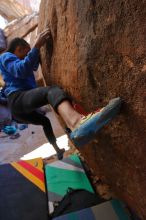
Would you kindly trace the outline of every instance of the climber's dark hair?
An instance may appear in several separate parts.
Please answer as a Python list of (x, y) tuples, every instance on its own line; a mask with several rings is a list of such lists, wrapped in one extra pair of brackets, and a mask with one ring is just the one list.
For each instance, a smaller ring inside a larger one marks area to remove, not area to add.
[(11, 41), (8, 45), (7, 52), (9, 52), (14, 53), (17, 46), (28, 47), (29, 47), (29, 44), (22, 38), (15, 38), (12, 40)]

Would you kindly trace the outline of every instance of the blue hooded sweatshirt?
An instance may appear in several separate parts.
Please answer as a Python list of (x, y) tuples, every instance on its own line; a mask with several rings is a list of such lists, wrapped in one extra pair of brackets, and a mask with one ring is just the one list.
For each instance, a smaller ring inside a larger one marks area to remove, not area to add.
[(36, 83), (33, 71), (35, 71), (38, 69), (39, 63), (39, 49), (35, 48), (34, 48), (30, 50), (26, 57), (22, 60), (18, 58), (15, 54), (8, 52), (3, 53), (0, 57), (0, 68), (3, 79), (5, 82), (5, 95), (8, 96), (12, 93), (18, 91), (23, 91), (31, 89), (36, 88)]

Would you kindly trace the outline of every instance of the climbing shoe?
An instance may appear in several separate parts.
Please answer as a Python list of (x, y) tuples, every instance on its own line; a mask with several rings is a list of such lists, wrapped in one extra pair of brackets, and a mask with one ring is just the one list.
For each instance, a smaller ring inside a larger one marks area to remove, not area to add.
[(92, 140), (93, 140), (96, 135), (100, 129), (109, 123), (119, 112), (121, 105), (122, 101), (120, 97), (118, 97), (109, 101), (108, 105), (107, 105), (99, 111), (95, 113), (91, 113), (88, 115), (83, 117), (80, 122), (77, 128), (76, 128), (68, 134), (70, 138), (75, 145), (75, 146), (80, 147), (86, 144)]

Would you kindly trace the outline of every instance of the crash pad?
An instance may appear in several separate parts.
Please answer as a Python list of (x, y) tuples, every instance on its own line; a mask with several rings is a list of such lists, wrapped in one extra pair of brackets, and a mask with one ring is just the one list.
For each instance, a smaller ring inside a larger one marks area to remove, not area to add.
[(125, 205), (120, 201), (115, 199), (110, 200), (112, 201), (108, 201), (103, 203), (89, 208), (83, 209), (79, 211), (74, 212), (64, 215), (60, 216), (56, 218), (53, 218), (53, 220), (91, 220), (130, 220), (130, 214), (127, 209), (126, 211)]
[(43, 163), (42, 159), (38, 158), (33, 160), (13, 162), (9, 164), (0, 165), (0, 220), (38, 220), (48, 220), (48, 214), (47, 199), (44, 178)]
[(95, 192), (94, 191), (86, 174), (82, 164), (78, 156), (76, 155), (72, 155), (68, 157), (60, 161), (60, 160), (54, 162), (45, 166), (45, 170), (47, 189), (48, 193), (49, 207), (49, 213), (52, 213), (54, 210), (54, 203), (61, 201), (64, 196), (67, 192), (68, 188), (79, 189), (85, 189), (91, 192)]

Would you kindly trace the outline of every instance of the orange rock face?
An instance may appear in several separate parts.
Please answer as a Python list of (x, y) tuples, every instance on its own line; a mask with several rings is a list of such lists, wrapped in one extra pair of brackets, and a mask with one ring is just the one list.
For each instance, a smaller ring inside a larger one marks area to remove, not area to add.
[(56, 1), (52, 0), (42, 0), (40, 11), (39, 31), (43, 30), (50, 23), (53, 41), (53, 46), (46, 44), (41, 52), (42, 58), (42, 66), (45, 79), (48, 85), (53, 84), (58, 84), (64, 88), (88, 111), (104, 106), (110, 99), (117, 96), (121, 96), (125, 102), (121, 114), (108, 126), (99, 133), (96, 140), (88, 146), (81, 150), (90, 165), (95, 171), (100, 176), (107, 181), (120, 198), (127, 202), (129, 206), (135, 210), (143, 220), (146, 219), (146, 161), (145, 157), (146, 153), (146, 54), (146, 27), (145, 23), (146, 11), (146, 1), (133, 0), (125, 1), (121, 0), (117, 1), (102, 1), (90, 0), (82, 1), (60, 0)]

